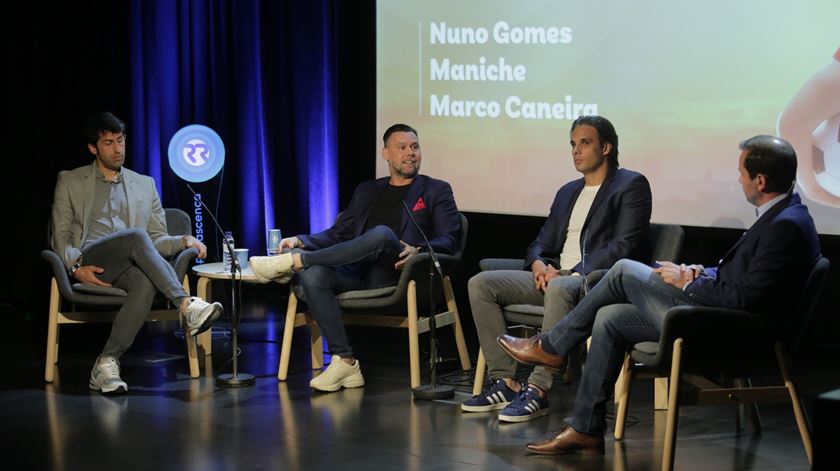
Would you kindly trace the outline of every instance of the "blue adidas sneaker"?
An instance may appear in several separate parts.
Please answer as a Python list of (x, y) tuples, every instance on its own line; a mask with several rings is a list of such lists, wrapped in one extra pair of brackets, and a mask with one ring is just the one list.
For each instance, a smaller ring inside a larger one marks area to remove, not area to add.
[(505, 422), (522, 422), (534, 419), (549, 414), (549, 402), (547, 398), (541, 398), (539, 394), (539, 390), (530, 386), (521, 391), (519, 395), (504, 408), (499, 416), (499, 420)]
[(509, 388), (503, 379), (497, 379), (490, 384), (482, 393), (473, 397), (462, 403), (461, 407), (462, 411), (469, 412), (482, 412), (495, 410), (503, 408), (516, 398), (517, 392)]

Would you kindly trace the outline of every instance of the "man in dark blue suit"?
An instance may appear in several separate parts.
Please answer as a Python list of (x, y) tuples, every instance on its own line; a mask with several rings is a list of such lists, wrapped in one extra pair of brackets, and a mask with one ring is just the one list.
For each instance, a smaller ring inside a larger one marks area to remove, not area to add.
[[(699, 265), (678, 265), (662, 262), (656, 269), (628, 260), (619, 261), (573, 310), (550, 331), (530, 339), (501, 336), (498, 342), (506, 352), (520, 362), (557, 367), (563, 366), (563, 355), (591, 335), (592, 339), (571, 422), (546, 441), (527, 445), (535, 453), (554, 454), (604, 448), (606, 401), (620, 371), (624, 353), (629, 346), (639, 342), (658, 340), (665, 315), (670, 308), (679, 305), (702, 305), (768, 313), (784, 325), (784, 315), (792, 309), (820, 252), (818, 237), (811, 217), (793, 189), (797, 163), (795, 152), (788, 142), (772, 136), (757, 136), (740, 143), (739, 182), (748, 201), (756, 207), (757, 220), (733, 247), (726, 253), (715, 268), (705, 268)], [(627, 309), (598, 310), (603, 306), (631, 303)]]
[(583, 294), (586, 278), (590, 285), (617, 261), (623, 258), (649, 260), (650, 252), (648, 237), (651, 208), (651, 192), (647, 179), (639, 173), (618, 167), (618, 137), (612, 124), (601, 116), (583, 116), (574, 121), (569, 135), (574, 166), (584, 177), (563, 185), (557, 192), (548, 217), (535, 240), (527, 248), (523, 269), (486, 271), (474, 276), (469, 283), (470, 302), (481, 345), (488, 367), (490, 382), (482, 393), (467, 400), (461, 406), (464, 412), (479, 412), (502, 409), (498, 420), (509, 422), (521, 422), (548, 414), (547, 394), (552, 384), (552, 372), (542, 367), (536, 367), (525, 385), (515, 379), (516, 363), (497, 345), (496, 338), (505, 332), (506, 325), (502, 310), (504, 306), (514, 304), (544, 305), (543, 331), (550, 329), (575, 306)]
[(421, 162), (421, 153), (417, 132), (408, 125), (396, 124), (384, 132), (382, 156), (388, 163), (390, 176), (363, 183), (358, 186), (348, 206), (340, 215), (332, 227), (320, 233), (286, 238), (281, 241), (279, 250), (292, 250), (274, 257), (254, 257), (250, 259), (254, 273), (263, 281), (288, 282), (294, 275), (304, 292), (311, 314), (322, 330), (334, 359), (325, 372), (312, 380), (309, 386), (320, 391), (335, 391), (343, 387), (361, 387), (364, 380), (347, 337), (336, 295), (348, 291), (386, 287), (395, 283), (408, 258), (420, 251), (425, 245), (422, 235), (409, 220), (408, 209), (429, 238), (435, 252), (451, 254), (456, 250), (456, 238), (460, 228), (460, 218), (451, 187), (447, 182), (418, 174)]

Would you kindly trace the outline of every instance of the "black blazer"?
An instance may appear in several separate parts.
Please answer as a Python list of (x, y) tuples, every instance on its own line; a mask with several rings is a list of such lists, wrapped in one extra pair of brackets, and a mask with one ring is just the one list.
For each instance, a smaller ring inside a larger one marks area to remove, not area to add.
[[(648, 263), (650, 258), (649, 225), (652, 207), (650, 186), (646, 178), (640, 173), (624, 169), (611, 168), (594, 200), (584, 223), (581, 243), (586, 235), (586, 267), (579, 263), (572, 270), (586, 275), (594, 270), (608, 269), (619, 259), (628, 258)], [(532, 263), (538, 259), (559, 268), (559, 257), (564, 245), (571, 213), (577, 199), (584, 186), (584, 178), (564, 184), (557, 192), (548, 217), (535, 240), (527, 247), (524, 269), (529, 270)]]
[[(450, 184), (444, 181), (418, 174), (412, 182), (404, 200), (412, 212), (415, 219), (429, 238), (434, 251), (449, 254), (454, 253), (457, 247), (457, 238), (460, 228), (460, 217)], [(340, 215), (332, 227), (319, 233), (299, 237), (307, 249), (317, 250), (357, 237), (363, 233), (371, 208), (388, 185), (389, 177), (384, 177), (375, 180), (364, 182), (357, 187), (347, 207)], [(397, 235), (401, 240), (411, 245), (423, 247), (425, 243), (417, 228), (410, 222), (407, 214), (403, 212), (400, 225), (400, 231)]]

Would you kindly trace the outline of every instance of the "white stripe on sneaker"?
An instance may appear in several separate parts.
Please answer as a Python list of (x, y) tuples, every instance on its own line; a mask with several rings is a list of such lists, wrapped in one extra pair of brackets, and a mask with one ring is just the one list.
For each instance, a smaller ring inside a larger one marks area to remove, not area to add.
[(489, 397), (490, 401), (492, 404), (496, 404), (500, 403), (504, 401), (504, 397), (501, 391), (496, 391), (494, 394)]

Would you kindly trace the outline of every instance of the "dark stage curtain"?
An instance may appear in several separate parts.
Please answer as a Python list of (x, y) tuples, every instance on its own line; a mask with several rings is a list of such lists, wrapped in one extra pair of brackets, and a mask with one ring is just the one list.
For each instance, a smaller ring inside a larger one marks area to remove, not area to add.
[[(285, 234), (318, 231), (329, 226), (338, 211), (336, 108), (336, 32), (334, 4), (327, 0), (293, 2), (210, 0), (133, 0), (129, 11), (131, 104), (128, 117), (133, 168), (158, 180), (164, 201), (184, 200), (184, 182), (169, 171), (167, 149), (170, 138), (180, 127), (197, 122), (213, 128), (224, 139), (226, 151), (218, 211), (225, 228), (234, 228), (237, 244), (255, 250), (265, 246), (266, 228), (282, 227)], [(188, 208), (190, 202), (179, 201), (181, 207)], [(215, 210), (215, 201), (205, 201)]]
[[(83, 120), (98, 110), (110, 110), (128, 123), (127, 167), (155, 177), (165, 205), (189, 209), (193, 201), (182, 180), (169, 171), (167, 150), (172, 134), (185, 125), (199, 123), (215, 129), (224, 140), (227, 154), (218, 208), (214, 197), (204, 201), (218, 212), (224, 226), (234, 231), (238, 245), (262, 252), (266, 228), (281, 227), (285, 236), (326, 229), (358, 183), (374, 174), (374, 67), (374, 10), (372, 1), (146, 0), (121, 1), (93, 0), (47, 6), (31, 2), (15, 2), (4, 8), (4, 28), (0, 28), (5, 76), (3, 100), (6, 183), (0, 186), (12, 258), (0, 284), (0, 312), (14, 312), (40, 319), (45, 308), (49, 274), (38, 253), (47, 247), (46, 231), (57, 173), (92, 162), (83, 134)], [(338, 162), (338, 151), (347, 156)], [(209, 245), (211, 255), (219, 248)]]

